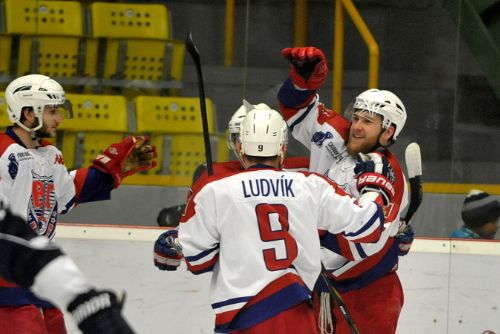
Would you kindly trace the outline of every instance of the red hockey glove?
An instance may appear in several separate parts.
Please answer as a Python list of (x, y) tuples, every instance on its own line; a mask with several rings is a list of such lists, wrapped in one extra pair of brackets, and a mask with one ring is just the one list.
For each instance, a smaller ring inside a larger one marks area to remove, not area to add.
[(149, 169), (156, 166), (156, 161), (152, 160), (157, 156), (156, 147), (150, 144), (150, 138), (146, 136), (128, 136), (118, 143), (112, 144), (100, 154), (96, 158), (92, 163), (91, 167), (109, 174), (113, 177), (115, 189), (121, 184), (123, 178), (143, 170)]
[(368, 191), (375, 191), (380, 193), (383, 197), (385, 206), (391, 203), (395, 195), (395, 191), (393, 183), (394, 181), (394, 173), (386, 157), (380, 153), (375, 152), (366, 154), (359, 153), (356, 159), (356, 165), (354, 169), (357, 180), (356, 186), (358, 191), (362, 194)]
[(322, 86), (326, 80), (328, 72), (328, 67), (326, 58), (322, 50), (318, 48), (309, 46), (311, 47), (302, 47), (286, 48), (282, 50), (282, 55), (291, 62), (291, 67), (290, 76), (293, 84), (302, 89), (312, 90), (316, 90)]

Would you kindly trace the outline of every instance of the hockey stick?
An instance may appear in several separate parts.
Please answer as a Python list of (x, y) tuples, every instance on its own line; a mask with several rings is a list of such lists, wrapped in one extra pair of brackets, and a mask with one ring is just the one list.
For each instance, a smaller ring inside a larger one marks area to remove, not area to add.
[(349, 325), (353, 334), (360, 334), (360, 333), (355, 323), (344, 302), (340, 294), (328, 277), (326, 269), (321, 262), (321, 271), (320, 275), (323, 279), (328, 289), (329, 294), (333, 297), (334, 301), (338, 304), (340, 310), (343, 316)]
[(203, 130), (203, 136), (205, 147), (205, 152), (207, 165), (207, 169), (208, 175), (213, 175), (212, 159), (210, 141), (206, 105), (204, 87), (201, 68), (200, 57), (197, 49), (193, 41), (191, 31), (186, 35), (185, 45), (188, 52), (191, 56), (195, 64), (198, 80), (199, 96)]
[(419, 145), (414, 142), (408, 145), (405, 151), (405, 162), (406, 162), (409, 179), (411, 196), (408, 210), (403, 220), (408, 225), (412, 217), (419, 207), (422, 201), (423, 197), (422, 175), (421, 154)]
[(177, 227), (179, 224), (181, 216), (185, 209), (186, 204), (177, 205), (161, 209), (157, 217), (157, 223), (159, 226), (172, 227)]
[[(419, 207), (422, 201), (423, 195), (421, 175), (422, 177), (421, 157), (420, 148), (417, 143), (410, 143), (405, 150), (405, 160), (409, 177), (411, 195), (410, 200), (409, 208), (403, 220), (408, 225), (412, 217)], [(359, 334), (359, 331), (356, 326), (352, 317), (348, 311), (339, 292), (333, 285), (328, 276), (324, 265), (322, 264), (321, 276), (325, 282), (331, 295), (337, 303), (342, 314), (350, 326), (352, 333)]]

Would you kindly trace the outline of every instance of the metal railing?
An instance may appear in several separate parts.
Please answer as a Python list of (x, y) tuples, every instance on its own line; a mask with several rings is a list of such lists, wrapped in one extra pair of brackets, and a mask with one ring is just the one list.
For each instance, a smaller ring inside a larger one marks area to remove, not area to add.
[[(342, 100), (341, 96), (342, 92), (343, 65), (344, 11), (348, 14), (367, 46), (369, 54), (368, 75), (368, 88), (374, 88), (378, 86), (379, 59), (379, 49), (378, 45), (358, 11), (351, 0), (335, 0), (334, 43), (333, 41), (334, 58), (332, 103), (333, 107), (337, 112), (341, 110)], [(224, 66), (232, 66), (233, 62), (234, 36), (234, 26), (235, 0), (226, 0), (225, 19)], [(307, 0), (295, 0), (294, 11), (294, 46), (301, 46), (306, 45), (307, 25)]]
[(358, 11), (351, 0), (335, 0), (335, 24), (334, 43), (333, 47), (334, 51), (334, 58), (332, 101), (333, 109), (338, 112), (342, 109), (342, 96), (343, 62), (344, 42), (343, 44), (344, 34), (344, 10), (348, 14), (367, 46), (369, 54), (368, 77), (368, 88), (376, 88), (378, 85), (379, 59), (379, 49), (378, 45)]

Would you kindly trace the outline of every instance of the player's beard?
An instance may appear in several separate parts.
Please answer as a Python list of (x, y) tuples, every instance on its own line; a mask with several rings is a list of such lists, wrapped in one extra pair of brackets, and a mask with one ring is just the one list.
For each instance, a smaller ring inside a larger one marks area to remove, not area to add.
[[(45, 123), (41, 128), (35, 131), (36, 137), (39, 138), (51, 138), (55, 136), (48, 131), (47, 130)], [(37, 121), (38, 123), (38, 118)]]
[(377, 138), (373, 138), (365, 139), (361, 141), (357, 141), (349, 140), (346, 145), (346, 149), (349, 154), (352, 155), (356, 155), (359, 153), (367, 153), (375, 151), (380, 145), (379, 144), (379, 137), (375, 137)]

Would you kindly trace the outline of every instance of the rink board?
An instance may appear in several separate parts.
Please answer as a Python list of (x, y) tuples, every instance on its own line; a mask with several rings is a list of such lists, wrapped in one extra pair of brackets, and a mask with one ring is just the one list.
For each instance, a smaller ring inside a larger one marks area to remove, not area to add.
[[(59, 224), (56, 240), (76, 262), (89, 279), (99, 287), (111, 288), (116, 291), (127, 291), (127, 298), (124, 313), (139, 334), (190, 333), (213, 333), (213, 314), (209, 304), (209, 292), (210, 274), (195, 276), (187, 272), (184, 263), (177, 272), (161, 272), (154, 267), (152, 256), (153, 242), (163, 229), (154, 227), (148, 228), (143, 227)], [(416, 239), (410, 254), (400, 260), (399, 273), (405, 293), (405, 303), (398, 327), (397, 334), (437, 333), (481, 333), (488, 329), (500, 334), (500, 242), (488, 242), (440, 239)], [(67, 317), (70, 333), (78, 333), (68, 316)]]

